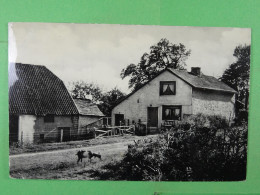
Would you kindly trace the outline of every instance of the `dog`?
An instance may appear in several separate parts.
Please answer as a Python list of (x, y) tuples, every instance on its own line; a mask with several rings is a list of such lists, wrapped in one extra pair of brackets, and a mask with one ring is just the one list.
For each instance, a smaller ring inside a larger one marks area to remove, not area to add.
[(88, 151), (88, 155), (84, 155), (84, 153), (87, 151), (83, 150), (79, 150), (76, 154), (78, 157), (77, 163), (82, 162), (83, 158), (88, 158), (91, 163), (91, 159), (94, 157), (95, 158), (99, 158), (101, 161), (101, 155), (99, 154), (93, 153), (90, 151)]
[(88, 151), (88, 155), (89, 159), (90, 162), (93, 157), (95, 158), (99, 158), (101, 161), (101, 155), (99, 154), (93, 153), (90, 151)]
[(79, 150), (76, 154), (78, 157), (77, 163), (79, 163), (80, 160), (82, 163), (83, 158), (87, 158), (89, 156), (85, 156), (84, 153), (87, 152), (83, 150)]

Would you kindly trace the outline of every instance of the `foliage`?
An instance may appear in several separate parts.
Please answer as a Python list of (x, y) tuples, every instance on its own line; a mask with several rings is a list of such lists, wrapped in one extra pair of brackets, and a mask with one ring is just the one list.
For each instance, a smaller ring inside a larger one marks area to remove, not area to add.
[(244, 108), (247, 109), (249, 92), (249, 83), (250, 63), (250, 45), (240, 45), (235, 48), (233, 56), (236, 57), (236, 62), (232, 63), (224, 72), (221, 78), (219, 79), (225, 83), (237, 91), (238, 91), (238, 99), (240, 102), (244, 102), (245, 105)]
[(101, 100), (102, 103), (99, 106), (100, 110), (107, 116), (111, 116), (111, 112), (113, 108), (119, 100), (126, 96), (125, 95), (125, 94), (118, 89), (116, 88), (115, 88), (104, 94), (103, 95), (100, 100)]
[(161, 71), (168, 67), (171, 67), (175, 69), (182, 69), (186, 66), (185, 61), (192, 51), (186, 49), (186, 47), (182, 44), (172, 44), (165, 38), (160, 40), (157, 44), (150, 47), (150, 53), (144, 53), (141, 58), (140, 62), (136, 65), (137, 64), (131, 64), (121, 71), (121, 78), (130, 77), (129, 84), (129, 88), (136, 89), (146, 82), (152, 78)]
[(71, 87), (72, 89), (70, 90), (73, 98), (77, 98), (88, 99), (90, 95), (92, 97), (92, 101), (96, 103), (97, 102), (101, 99), (102, 95), (102, 91), (100, 87), (93, 83), (87, 83), (83, 81), (76, 81), (71, 83)]
[(155, 142), (146, 141), (129, 146), (127, 152), (120, 165), (116, 165), (118, 168), (115, 174), (116, 179), (120, 175), (119, 179), (132, 180), (175, 181), (221, 181), (244, 180), (246, 176), (247, 137), (247, 123), (240, 126), (228, 127), (226, 122), (220, 117), (212, 117), (200, 115), (189, 119), (190, 125), (190, 129), (184, 130), (181, 123), (177, 131), (173, 129), (160, 135)]
[(93, 103), (97, 103), (99, 108), (103, 113), (103, 114), (107, 116), (111, 116), (111, 112), (113, 108), (116, 104), (116, 102), (125, 96), (125, 94), (118, 89), (114, 88), (107, 92), (103, 92), (101, 88), (97, 85), (92, 83), (87, 83), (83, 81), (79, 81), (75, 82), (70, 83), (70, 91), (72, 95), (73, 98), (77, 98), (86, 99), (92, 98), (91, 99)]

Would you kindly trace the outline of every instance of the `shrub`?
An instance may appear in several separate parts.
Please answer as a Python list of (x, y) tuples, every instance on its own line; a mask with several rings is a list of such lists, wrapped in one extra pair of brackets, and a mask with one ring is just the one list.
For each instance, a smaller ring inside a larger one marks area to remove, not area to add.
[[(196, 115), (179, 125), (178, 129), (173, 129), (158, 136), (157, 140), (153, 142), (144, 142), (129, 146), (126, 154), (119, 166), (117, 174), (121, 175), (121, 179), (132, 180), (147, 180), (162, 181), (160, 180), (185, 181), (189, 180), (198, 181), (217, 181), (244, 180), (246, 176), (247, 137), (247, 124), (235, 127), (228, 127), (227, 123), (223, 118), (216, 116), (211, 117), (202, 115)], [(186, 127), (190, 125), (189, 129)]]

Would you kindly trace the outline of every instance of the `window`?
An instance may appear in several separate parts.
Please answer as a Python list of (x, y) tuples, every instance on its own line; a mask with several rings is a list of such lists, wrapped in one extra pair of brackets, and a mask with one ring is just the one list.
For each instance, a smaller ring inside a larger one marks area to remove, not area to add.
[(176, 93), (176, 82), (174, 81), (161, 81), (160, 84), (160, 95), (175, 95)]
[(45, 116), (44, 117), (44, 122), (47, 123), (53, 123), (54, 121), (54, 115), (47, 115)]
[(181, 106), (163, 106), (162, 113), (162, 119), (165, 120), (181, 120)]

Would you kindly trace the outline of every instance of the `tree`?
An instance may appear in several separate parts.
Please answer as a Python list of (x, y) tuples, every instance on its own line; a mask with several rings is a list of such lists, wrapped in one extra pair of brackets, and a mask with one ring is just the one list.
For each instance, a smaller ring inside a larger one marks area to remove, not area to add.
[(144, 53), (141, 58), (140, 62), (136, 65), (137, 64), (131, 64), (121, 71), (121, 78), (123, 79), (130, 76), (129, 84), (129, 88), (136, 89), (151, 79), (159, 72), (169, 67), (176, 69), (182, 69), (186, 66), (185, 61), (192, 51), (186, 49), (186, 47), (182, 44), (172, 44), (165, 38), (160, 40), (157, 44), (150, 47), (150, 53)]
[(89, 99), (89, 96), (91, 96), (92, 100), (92, 102), (97, 103), (100, 101), (103, 95), (102, 96), (102, 91), (98, 85), (91, 83), (87, 83), (83, 81), (76, 81), (71, 83), (71, 94), (73, 98), (76, 98)]
[(76, 98), (89, 99), (91, 95), (91, 98), (92, 102), (98, 104), (99, 109), (103, 112), (103, 114), (107, 116), (111, 116), (111, 112), (114, 106), (116, 105), (117, 101), (126, 96), (125, 95), (125, 94), (118, 89), (117, 88), (113, 88), (113, 89), (105, 93), (102, 91), (100, 87), (95, 84), (91, 83), (87, 83), (83, 81), (78, 81), (76, 82), (72, 82), (70, 85), (70, 91), (73, 98)]
[(236, 62), (232, 63), (224, 72), (221, 78), (219, 79), (225, 83), (237, 91), (238, 91), (238, 99), (239, 101), (244, 103), (244, 109), (248, 110), (247, 109), (249, 93), (249, 83), (250, 63), (250, 45), (240, 45), (235, 48), (233, 56), (237, 58)]
[(113, 108), (116, 104), (121, 98), (125, 97), (125, 94), (118, 89), (116, 88), (115, 88), (104, 94), (103, 95), (101, 99), (101, 104), (99, 106), (100, 110), (107, 116), (111, 116), (111, 112)]

